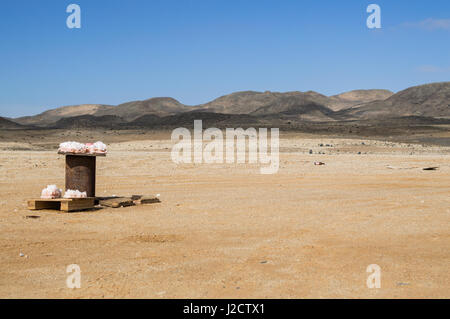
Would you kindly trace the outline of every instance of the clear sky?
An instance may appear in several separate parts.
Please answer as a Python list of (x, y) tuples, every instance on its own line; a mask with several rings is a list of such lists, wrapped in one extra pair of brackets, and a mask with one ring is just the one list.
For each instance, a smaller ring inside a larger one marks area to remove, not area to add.
[[(160, 96), (171, 96), (188, 105), (200, 104), (222, 95), (242, 90), (301, 91), (313, 90), (329, 95), (355, 89), (383, 88), (397, 91), (414, 85), (450, 80), (450, 0), (444, 0), (333, 1), (269, 0), (42, 0), (2, 0), (0, 4), (0, 116), (11, 117), (36, 114), (57, 106), (89, 103), (114, 104)], [(81, 29), (68, 29), (66, 7), (73, 2), (81, 7)], [(367, 29), (367, 5), (375, 3), (381, 7), (381, 29)]]

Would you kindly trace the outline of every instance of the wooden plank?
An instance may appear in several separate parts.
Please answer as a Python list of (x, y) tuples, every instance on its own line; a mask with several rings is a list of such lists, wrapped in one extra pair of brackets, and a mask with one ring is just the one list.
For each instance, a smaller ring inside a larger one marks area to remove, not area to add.
[(110, 199), (118, 198), (121, 196), (96, 196), (95, 199), (95, 205), (99, 205), (100, 203), (100, 201), (102, 201)]
[(93, 208), (94, 206), (94, 198), (89, 198), (85, 200), (77, 199), (71, 201), (63, 202), (61, 204), (61, 210), (64, 211), (68, 212), (81, 210)]
[(85, 197), (81, 198), (56, 198), (52, 199), (40, 198), (33, 198), (29, 200), (31, 201), (50, 202), (56, 202), (73, 201), (80, 201), (92, 199), (96, 199), (93, 197)]
[(133, 195), (130, 197), (113, 197), (109, 198), (107, 197), (101, 198), (97, 198), (99, 204), (103, 206), (115, 208), (122, 207), (137, 205), (147, 204), (154, 203), (158, 203), (162, 202), (158, 198), (154, 196), (138, 195)]
[(142, 197), (136, 200), (134, 200), (134, 203), (137, 205), (148, 204), (155, 203), (159, 203), (161, 202), (159, 198), (154, 196), (142, 196)]
[(103, 206), (115, 208), (122, 207), (131, 206), (135, 205), (131, 197), (116, 197), (118, 198), (113, 198), (102, 200), (99, 201), (99, 204)]
[(54, 209), (59, 210), (60, 208), (61, 202), (57, 201), (48, 201), (32, 200), (28, 200), (28, 209), (33, 210), (50, 209)]
[(88, 209), (94, 207), (95, 198), (89, 197), (91, 198), (74, 198), (44, 199), (32, 199), (28, 200), (28, 209), (33, 210), (50, 209), (54, 210), (71, 211)]

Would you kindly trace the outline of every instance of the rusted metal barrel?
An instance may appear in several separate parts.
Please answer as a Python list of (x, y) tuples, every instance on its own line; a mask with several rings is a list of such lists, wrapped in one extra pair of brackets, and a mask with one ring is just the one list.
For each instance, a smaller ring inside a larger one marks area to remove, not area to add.
[(96, 171), (96, 156), (80, 155), (66, 155), (65, 186), (66, 190), (70, 189), (74, 190), (78, 190), (81, 192), (86, 192), (88, 197), (95, 197)]

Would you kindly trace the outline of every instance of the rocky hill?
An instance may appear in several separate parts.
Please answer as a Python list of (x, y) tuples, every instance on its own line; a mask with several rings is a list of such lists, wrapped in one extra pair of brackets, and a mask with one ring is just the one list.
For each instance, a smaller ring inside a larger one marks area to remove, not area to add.
[(172, 123), (177, 120), (183, 123), (195, 114), (201, 114), (209, 120), (237, 122), (240, 115), (246, 124), (250, 120), (255, 121), (259, 118), (273, 121), (277, 119), (283, 120), (287, 118), (293, 120), (318, 122), (369, 119), (410, 117), (431, 118), (450, 118), (450, 82), (441, 82), (412, 87), (395, 94), (387, 90), (356, 90), (347, 92), (329, 97), (313, 91), (301, 92), (297, 91), (281, 93), (268, 91), (264, 92), (246, 91), (225, 95), (205, 104), (193, 106), (187, 106), (172, 98), (164, 97), (129, 102), (115, 106), (98, 104), (87, 104), (62, 107), (50, 110), (34, 116), (23, 117), (11, 120), (3, 119), (3, 127), (21, 127), (16, 125), (33, 125), (43, 127), (64, 128), (87, 127), (120, 127), (148, 125), (154, 125), (158, 122), (165, 124)]
[(114, 108), (114, 106), (97, 104), (83, 104), (81, 105), (77, 105), (65, 106), (49, 110), (34, 116), (30, 116), (22, 117), (14, 119), (14, 121), (20, 124), (25, 125), (29, 125), (46, 126), (55, 122), (63, 118), (74, 117), (84, 115), (92, 115), (101, 110), (106, 110)]
[(22, 125), (21, 125), (17, 123), (2, 117), (0, 117), (0, 129), (23, 129), (27, 127)]
[(438, 118), (450, 118), (450, 82), (444, 82), (440, 83), (435, 83), (417, 86), (401, 91), (382, 101), (375, 101), (364, 104), (357, 108), (344, 110), (341, 115), (348, 117), (352, 117), (361, 119), (386, 118), (416, 116)]

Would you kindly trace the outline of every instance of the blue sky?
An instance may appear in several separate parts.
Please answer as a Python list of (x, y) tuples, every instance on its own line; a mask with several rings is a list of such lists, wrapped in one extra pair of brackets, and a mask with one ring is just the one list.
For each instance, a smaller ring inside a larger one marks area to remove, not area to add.
[[(450, 80), (450, 0), (345, 1), (254, 0), (69, 0), (2, 0), (0, 8), (0, 116), (11, 117), (36, 114), (57, 106), (87, 103), (115, 104), (159, 96), (171, 96), (186, 104), (200, 104), (225, 94), (241, 90), (302, 91), (312, 90), (329, 95), (355, 89), (385, 88), (396, 91), (418, 84)], [(381, 6), (382, 29), (367, 29), (367, 5), (375, 3)], [(71, 2), (80, 5), (82, 29), (68, 29), (66, 8)]]

